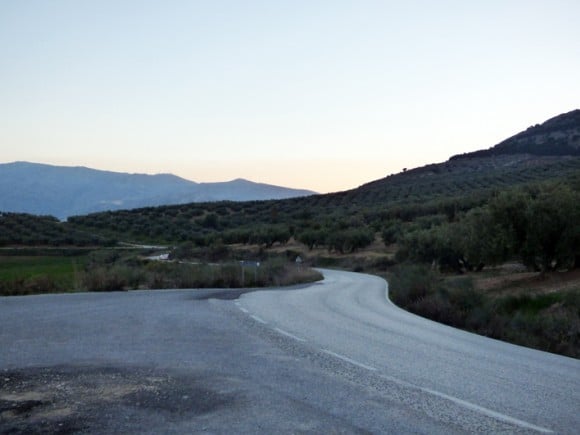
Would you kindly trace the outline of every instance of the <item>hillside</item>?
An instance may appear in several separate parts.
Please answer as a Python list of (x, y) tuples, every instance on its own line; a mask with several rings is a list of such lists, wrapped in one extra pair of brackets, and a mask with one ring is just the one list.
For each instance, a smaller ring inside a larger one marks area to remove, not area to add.
[[(366, 229), (380, 231), (389, 220), (396, 219), (411, 222), (423, 217), (428, 220), (454, 219), (455, 215), (482, 205), (498, 192), (514, 187), (559, 180), (569, 180), (580, 175), (580, 155), (538, 155), (539, 149), (530, 145), (530, 149), (524, 148), (521, 153), (451, 159), (445, 163), (429, 165), (386, 177), (345, 192), (274, 201), (228, 202), (186, 204), (80, 216), (70, 220), (74, 225), (87, 230), (103, 230), (118, 236), (123, 235), (142, 240), (176, 243), (190, 241), (200, 244), (207, 244), (220, 237), (225, 243), (242, 243), (266, 237), (265, 233), (270, 232), (270, 238), (282, 233), (297, 235), (315, 231), (321, 239), (339, 231)], [(568, 133), (575, 129), (578, 110), (544, 123), (544, 132), (549, 126), (552, 136), (568, 137), (567, 146), (575, 146), (575, 136)]]
[(25, 246), (30, 247), (67, 247), (76, 246), (89, 247), (113, 245), (117, 242), (113, 240), (108, 240), (93, 233), (78, 231), (50, 216), (41, 216), (19, 213), (12, 213), (0, 212), (0, 248), (8, 246), (17, 247)]
[(580, 108), (570, 112), (562, 114), (548, 120), (541, 124), (534, 125), (488, 149), (454, 156), (450, 160), (520, 154), (530, 154), (538, 156), (580, 156)]
[(474, 157), (467, 159), (454, 159), (438, 164), (433, 164), (396, 174), (364, 185), (358, 188), (341, 194), (345, 200), (356, 201), (361, 204), (369, 204), (376, 201), (385, 202), (410, 202), (465, 195), (492, 189), (501, 189), (512, 186), (562, 177), (580, 171), (580, 158), (576, 156), (541, 156), (529, 154), (507, 154), (488, 157)]
[(252, 200), (280, 199), (313, 194), (311, 191), (299, 190), (252, 182), (240, 179), (228, 182), (210, 183), (197, 183), (169, 174), (150, 175), (109, 172), (82, 167), (65, 167), (23, 162), (0, 164), (0, 211), (28, 213), (42, 215), (52, 215), (62, 219), (72, 215), (79, 215), (101, 211), (184, 203), (229, 200), (241, 201)]

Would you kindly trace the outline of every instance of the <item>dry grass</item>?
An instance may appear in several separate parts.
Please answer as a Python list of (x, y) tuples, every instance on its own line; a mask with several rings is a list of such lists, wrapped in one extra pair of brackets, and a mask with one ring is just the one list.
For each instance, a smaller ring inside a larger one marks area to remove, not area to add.
[(493, 297), (497, 297), (520, 294), (524, 292), (528, 294), (546, 294), (577, 289), (580, 289), (580, 270), (576, 270), (546, 274), (542, 274), (537, 272), (529, 272), (518, 269), (502, 267), (490, 271), (485, 275), (472, 274), (475, 289), (483, 292)]
[(510, 266), (467, 275), (442, 275), (425, 265), (404, 265), (394, 268), (390, 276), (390, 294), (394, 302), (410, 311), (436, 321), (484, 335), (517, 344), (573, 357), (580, 358), (580, 270), (547, 274), (529, 273)]

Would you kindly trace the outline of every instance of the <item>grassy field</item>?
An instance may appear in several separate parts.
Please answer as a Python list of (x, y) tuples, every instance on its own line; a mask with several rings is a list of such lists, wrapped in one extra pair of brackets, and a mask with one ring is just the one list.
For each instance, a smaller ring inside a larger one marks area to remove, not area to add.
[(0, 295), (45, 293), (73, 291), (78, 288), (79, 276), (87, 261), (87, 256), (12, 256), (0, 255)]
[(84, 258), (80, 257), (75, 258), (60, 256), (0, 256), (0, 280), (4, 281), (13, 279), (37, 277), (37, 276), (48, 275), (60, 280), (68, 280), (72, 277), (74, 270), (84, 263)]
[(283, 286), (311, 282), (322, 279), (322, 275), (313, 269), (299, 266), (284, 256), (273, 256), (262, 261), (259, 267), (250, 265), (242, 266), (238, 260), (229, 260), (210, 264), (203, 262), (151, 261), (141, 255), (116, 251), (104, 250), (77, 257), (55, 256), (0, 256), (0, 296), (7, 296), (79, 291), (114, 291), (138, 289), (181, 288), (227, 288)]

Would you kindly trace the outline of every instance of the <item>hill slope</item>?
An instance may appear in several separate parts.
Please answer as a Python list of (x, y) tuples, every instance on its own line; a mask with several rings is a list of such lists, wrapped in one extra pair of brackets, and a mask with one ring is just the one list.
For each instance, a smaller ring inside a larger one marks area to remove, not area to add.
[(523, 131), (505, 140), (489, 149), (453, 156), (451, 160), (467, 158), (522, 154), (529, 154), (541, 156), (558, 156), (569, 155), (580, 156), (580, 108), (570, 112), (559, 115), (548, 120), (541, 124), (534, 125)]
[[(125, 212), (99, 214), (75, 218), (73, 224), (87, 230), (104, 229), (120, 236), (129, 234), (135, 239), (181, 242), (194, 239), (197, 243), (209, 242), (212, 237), (235, 243), (257, 237), (256, 228), (260, 225), (282, 225), (295, 234), (309, 230), (318, 231), (325, 227), (330, 233), (350, 228), (371, 228), (377, 232), (390, 219), (414, 220), (422, 216), (444, 216), (451, 220), (455, 214), (483, 204), (498, 191), (525, 184), (573, 177), (580, 175), (580, 155), (540, 155), (540, 150), (532, 145), (521, 153), (489, 155), (485, 156), (474, 155), (468, 158), (453, 158), (444, 163), (429, 165), (386, 177), (345, 192), (274, 201), (238, 203), (201, 203), (132, 210)], [(562, 117), (556, 117), (554, 123), (547, 122), (554, 137), (567, 137), (566, 146), (573, 148), (576, 139), (569, 132), (577, 129), (577, 111)], [(251, 228), (255, 229), (249, 232), (239, 232)]]
[(205, 201), (235, 200), (239, 201), (289, 198), (314, 194), (310, 191), (290, 189), (271, 185), (255, 183), (242, 179), (218, 183), (197, 183), (169, 174), (152, 175), (109, 172), (82, 167), (65, 167), (23, 162), (0, 164), (0, 211), (20, 212), (44, 215), (52, 215), (62, 219), (69, 216), (101, 211)]
[(489, 149), (453, 156), (446, 162), (420, 167), (365, 184), (356, 189), (338, 194), (361, 204), (370, 204), (374, 202), (413, 201), (461, 195), (492, 188), (500, 189), (515, 185), (565, 176), (580, 170), (580, 109), (557, 116), (517, 134)]

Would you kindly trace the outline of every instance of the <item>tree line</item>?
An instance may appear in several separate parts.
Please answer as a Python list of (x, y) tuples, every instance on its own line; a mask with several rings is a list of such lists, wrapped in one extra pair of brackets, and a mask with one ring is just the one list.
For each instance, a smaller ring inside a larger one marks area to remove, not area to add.
[(415, 228), (407, 232), (400, 221), (391, 221), (383, 230), (383, 238), (386, 243), (395, 241), (399, 244), (398, 261), (430, 262), (443, 270), (461, 271), (466, 270), (481, 270), (484, 266), (500, 264), (510, 259), (517, 258), (530, 269), (543, 272), (580, 267), (580, 193), (565, 184), (544, 184), (509, 190), (496, 194), (483, 206), (474, 208), (452, 220), (425, 228)]
[(61, 222), (56, 218), (51, 216), (37, 216), (29, 214), (21, 213), (0, 212), (0, 246), (85, 246), (109, 246), (116, 243), (115, 239), (101, 237), (93, 232), (83, 232)]

